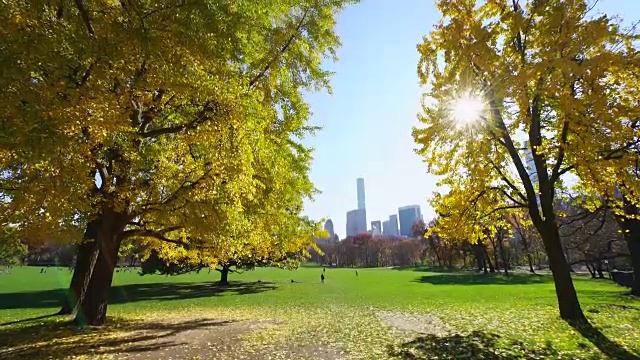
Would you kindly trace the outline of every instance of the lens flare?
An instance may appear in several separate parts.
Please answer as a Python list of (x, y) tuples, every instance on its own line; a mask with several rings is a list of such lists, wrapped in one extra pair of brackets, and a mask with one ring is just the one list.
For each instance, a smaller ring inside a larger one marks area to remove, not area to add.
[(450, 114), (452, 118), (458, 126), (464, 126), (472, 124), (480, 120), (485, 109), (484, 103), (480, 97), (471, 93), (466, 92), (451, 101), (450, 106)]

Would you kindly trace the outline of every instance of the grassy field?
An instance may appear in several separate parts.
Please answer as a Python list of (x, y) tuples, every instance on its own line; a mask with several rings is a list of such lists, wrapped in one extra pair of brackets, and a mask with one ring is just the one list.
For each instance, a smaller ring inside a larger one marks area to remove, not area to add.
[[(111, 325), (100, 329), (79, 330), (68, 324), (68, 318), (46, 317), (56, 311), (71, 275), (68, 269), (51, 268), (44, 274), (37, 268), (12, 268), (10, 274), (0, 274), (0, 358), (21, 359), (81, 357), (146, 358), (161, 358), (170, 355), (174, 358), (224, 359), (305, 358), (334, 360), (340, 358), (369, 359), (440, 359), (457, 358), (480, 359), (597, 359), (605, 358), (637, 359), (640, 352), (640, 302), (624, 294), (625, 290), (609, 281), (576, 276), (575, 282), (583, 308), (593, 326), (570, 326), (558, 318), (553, 285), (549, 276), (518, 274), (507, 277), (500, 275), (479, 275), (464, 272), (438, 273), (415, 269), (360, 269), (358, 278), (353, 269), (327, 269), (325, 284), (320, 283), (321, 267), (304, 267), (295, 271), (263, 269), (230, 275), (231, 284), (225, 288), (217, 286), (218, 273), (205, 270), (199, 273), (177, 276), (140, 276), (134, 272), (117, 272), (114, 282), (113, 297), (108, 313)], [(177, 350), (167, 355), (162, 348), (176, 347), (177, 339), (200, 350)], [(206, 334), (194, 332), (197, 328), (206, 329), (207, 341), (197, 342), (194, 338)], [(168, 341), (148, 343), (154, 336)], [(178, 336), (186, 330), (190, 335)]]

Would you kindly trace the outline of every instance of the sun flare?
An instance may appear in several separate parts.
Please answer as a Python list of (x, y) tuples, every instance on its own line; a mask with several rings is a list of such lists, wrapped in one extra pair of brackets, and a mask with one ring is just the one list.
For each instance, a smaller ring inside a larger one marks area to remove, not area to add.
[(467, 92), (462, 94), (451, 102), (450, 106), (451, 116), (458, 126), (463, 126), (474, 123), (480, 119), (485, 108), (483, 101), (479, 96)]

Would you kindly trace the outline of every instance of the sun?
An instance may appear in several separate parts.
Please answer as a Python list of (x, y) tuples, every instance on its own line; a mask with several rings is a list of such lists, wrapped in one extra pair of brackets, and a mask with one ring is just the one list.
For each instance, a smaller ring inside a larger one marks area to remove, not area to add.
[(450, 104), (450, 113), (452, 118), (458, 126), (462, 126), (469, 125), (478, 121), (482, 117), (485, 107), (481, 97), (468, 92), (466, 92), (452, 100)]

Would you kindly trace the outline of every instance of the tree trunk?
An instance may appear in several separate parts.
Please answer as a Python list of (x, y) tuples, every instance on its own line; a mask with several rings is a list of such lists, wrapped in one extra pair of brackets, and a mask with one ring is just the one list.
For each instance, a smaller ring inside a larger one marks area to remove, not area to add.
[(530, 254), (528, 252), (527, 255), (528, 263), (529, 267), (529, 271), (534, 274), (535, 274), (535, 271), (533, 265), (533, 260)]
[(481, 245), (478, 243), (472, 245), (473, 247), (478, 269), (479, 272), (484, 270), (485, 274), (487, 271), (486, 264), (484, 260), (484, 253), (482, 252)]
[(99, 248), (97, 259), (83, 298), (79, 301), (77, 314), (75, 320), (80, 326), (88, 325), (97, 326), (106, 324), (106, 318), (108, 299), (114, 273), (118, 259), (118, 253), (121, 241), (119, 236), (124, 227), (126, 222), (121, 219), (122, 215), (113, 213), (109, 215), (103, 215), (97, 241)]
[[(495, 273), (495, 269), (494, 266), (491, 261), (490, 257), (486, 248), (487, 247), (483, 245), (485, 244), (481, 244), (482, 250), (484, 254), (486, 264), (487, 263), (488, 263), (489, 267), (489, 272), (491, 273)], [(485, 273), (486, 271), (486, 265), (485, 266)]]
[(504, 270), (505, 275), (509, 275), (508, 269), (509, 267), (508, 261), (506, 255), (503, 244), (503, 237), (501, 236), (498, 240), (498, 245), (502, 261), (502, 263)]
[(575, 288), (571, 278), (570, 267), (565, 257), (558, 230), (557, 224), (554, 218), (550, 218), (537, 226), (543, 241), (544, 246), (549, 262), (549, 266), (553, 276), (556, 294), (561, 318), (574, 321), (581, 320), (586, 320), (580, 306)]
[(220, 271), (219, 269), (221, 276), (219, 282), (220, 285), (228, 285), (228, 279), (229, 267), (223, 267)]
[(595, 271), (592, 270), (592, 267), (591, 267), (589, 262), (587, 261), (586, 260), (585, 264), (592, 278), (596, 278), (596, 274)]
[(623, 209), (626, 216), (614, 215), (620, 227), (623, 231), (623, 235), (627, 243), (631, 258), (631, 262), (633, 269), (633, 281), (631, 295), (640, 296), (640, 220), (636, 218), (640, 213), (640, 209), (631, 201), (627, 197), (623, 197)]
[(496, 234), (496, 238), (491, 240), (492, 249), (493, 249), (493, 260), (495, 267), (495, 269), (498, 273), (500, 268), (500, 267), (498, 255), (498, 245), (496, 244), (499, 240), (499, 236), (500, 235)]
[(605, 278), (603, 273), (602, 262), (601, 260), (598, 260), (596, 264), (596, 269), (599, 278), (603, 279)]
[(640, 296), (640, 220), (636, 219), (619, 219), (619, 223), (623, 231), (624, 237), (627, 243), (631, 258), (631, 262), (633, 269), (633, 284), (631, 293), (636, 296)]
[(87, 225), (82, 243), (77, 246), (76, 257), (76, 261), (70, 285), (66, 295), (63, 299), (62, 309), (57, 313), (60, 315), (67, 315), (72, 314), (79, 300), (83, 296), (97, 258), (98, 247), (95, 239), (99, 224), (97, 220), (92, 220)]

